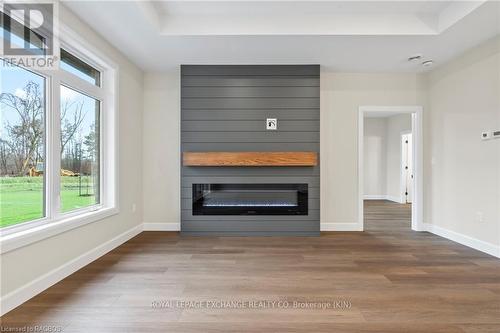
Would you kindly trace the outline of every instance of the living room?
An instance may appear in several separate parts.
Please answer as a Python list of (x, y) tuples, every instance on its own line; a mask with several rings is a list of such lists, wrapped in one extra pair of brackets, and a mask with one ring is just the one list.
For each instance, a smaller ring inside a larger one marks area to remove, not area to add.
[(167, 332), (276, 332), (497, 332), (500, 328), (500, 3), (495, 1), (38, 1), (31, 3), (5, 1), (2, 8), (2, 44), (0, 182), (1, 330), (32, 330), (36, 327), (64, 332)]

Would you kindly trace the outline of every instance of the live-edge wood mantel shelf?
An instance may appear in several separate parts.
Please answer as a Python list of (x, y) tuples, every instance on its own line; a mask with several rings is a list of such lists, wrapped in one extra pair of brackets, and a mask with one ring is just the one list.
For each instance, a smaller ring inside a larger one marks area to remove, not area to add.
[(293, 166), (297, 167), (308, 166), (316, 166), (318, 163), (317, 152), (183, 152), (183, 166), (214, 166), (269, 167), (280, 167)]

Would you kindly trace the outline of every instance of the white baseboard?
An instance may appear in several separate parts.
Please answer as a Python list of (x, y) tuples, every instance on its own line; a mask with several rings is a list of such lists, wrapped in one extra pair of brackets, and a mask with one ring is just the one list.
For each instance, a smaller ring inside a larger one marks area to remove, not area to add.
[(321, 223), (320, 226), (320, 231), (363, 231), (363, 226), (358, 223)]
[(365, 200), (387, 200), (387, 195), (364, 195), (363, 198)]
[(459, 233), (449, 230), (432, 224), (424, 223), (424, 230), (430, 232), (434, 234), (469, 247), (496, 257), (500, 258), (500, 246), (479, 240), (475, 238)]
[(145, 223), (147, 222), (143, 223), (143, 231), (180, 231), (180, 223)]
[(0, 315), (3, 315), (50, 287), (56, 283), (102, 256), (130, 239), (142, 232), (143, 226), (139, 225), (130, 229), (114, 238), (91, 250), (55, 269), (43, 275), (23, 286), (5, 295), (1, 300)]

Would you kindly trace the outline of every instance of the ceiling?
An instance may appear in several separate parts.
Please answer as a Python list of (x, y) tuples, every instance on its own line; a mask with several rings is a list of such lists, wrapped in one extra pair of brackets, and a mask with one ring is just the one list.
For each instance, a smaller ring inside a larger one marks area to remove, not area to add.
[[(330, 70), (357, 72), (419, 72), (429, 69), (420, 65), (423, 60), (433, 59), (436, 67), (468, 49), (500, 33), (500, 1), (264, 1), (76, 1), (63, 2), (66, 6), (130, 58), (133, 62), (146, 71), (169, 70), (181, 64), (319, 64)], [(415, 54), (423, 54), (422, 60), (408, 63), (407, 58)]]

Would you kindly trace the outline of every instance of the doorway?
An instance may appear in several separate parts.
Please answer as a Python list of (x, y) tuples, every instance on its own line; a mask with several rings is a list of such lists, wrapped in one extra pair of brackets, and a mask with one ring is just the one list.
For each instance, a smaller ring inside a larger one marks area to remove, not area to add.
[[(422, 212), (422, 155), (423, 142), (422, 137), (422, 106), (417, 106), (359, 106), (358, 131), (358, 220), (360, 230), (365, 230), (364, 211), (365, 200), (376, 200), (384, 206), (405, 205), (400, 207), (411, 211), (411, 229), (415, 231), (423, 231)], [(409, 128), (395, 132), (394, 128), (389, 131), (390, 137), (382, 135), (378, 138), (372, 135), (365, 140), (365, 125), (368, 132), (370, 126), (383, 127), (383, 124), (374, 125), (365, 119), (372, 118), (378, 119), (397, 116), (395, 115), (405, 115), (409, 122)], [(372, 159), (375, 151), (385, 151), (386, 157), (379, 158), (380, 162)], [(366, 180), (364, 175), (368, 173), (381, 175), (378, 181)], [(375, 143), (378, 147), (372, 147)], [(369, 147), (365, 151), (365, 145)]]

